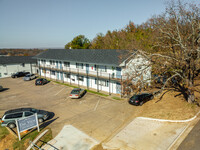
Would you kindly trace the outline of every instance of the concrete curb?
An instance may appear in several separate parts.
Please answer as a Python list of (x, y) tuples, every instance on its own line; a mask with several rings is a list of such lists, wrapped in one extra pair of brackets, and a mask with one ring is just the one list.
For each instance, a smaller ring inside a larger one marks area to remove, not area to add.
[(200, 110), (195, 116), (189, 119), (183, 120), (171, 120), (159, 119), (144, 117), (136, 117), (138, 118), (146, 120), (156, 121), (165, 122), (179, 123), (182, 123), (189, 122), (195, 119), (195, 117), (196, 119), (199, 114), (200, 114)]

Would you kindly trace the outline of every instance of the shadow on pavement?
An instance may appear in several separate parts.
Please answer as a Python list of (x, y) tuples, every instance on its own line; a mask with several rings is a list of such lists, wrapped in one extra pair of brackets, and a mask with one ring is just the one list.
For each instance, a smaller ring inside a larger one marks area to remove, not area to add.
[(6, 91), (10, 89), (8, 88), (3, 88), (0, 92)]

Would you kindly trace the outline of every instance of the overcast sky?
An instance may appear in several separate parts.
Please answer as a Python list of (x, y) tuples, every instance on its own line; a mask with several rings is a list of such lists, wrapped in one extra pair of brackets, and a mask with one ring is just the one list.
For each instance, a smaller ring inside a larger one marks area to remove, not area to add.
[(118, 30), (123, 28), (131, 21), (137, 24), (141, 24), (155, 14), (159, 14), (165, 10), (165, 0), (0, 0), (0, 48), (64, 48), (64, 45), (72, 40), (76, 36), (82, 34), (91, 40), (95, 37), (97, 33), (101, 33), (105, 34), (108, 30)]

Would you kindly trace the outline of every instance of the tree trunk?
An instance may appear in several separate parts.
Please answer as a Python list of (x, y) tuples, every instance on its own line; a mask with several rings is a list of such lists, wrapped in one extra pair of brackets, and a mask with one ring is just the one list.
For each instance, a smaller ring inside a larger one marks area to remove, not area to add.
[(194, 92), (192, 92), (189, 88), (188, 90), (188, 100), (187, 98), (188, 103), (194, 103), (195, 101), (195, 97)]

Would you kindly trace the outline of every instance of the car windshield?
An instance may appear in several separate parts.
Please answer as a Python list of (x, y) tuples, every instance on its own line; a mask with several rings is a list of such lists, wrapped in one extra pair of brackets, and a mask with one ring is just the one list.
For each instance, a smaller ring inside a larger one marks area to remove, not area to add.
[(139, 99), (139, 95), (135, 95), (131, 97), (131, 99), (135, 99), (135, 100)]
[(32, 75), (29, 74), (24, 77), (30, 77)]
[(71, 94), (79, 94), (80, 90), (72, 90)]

